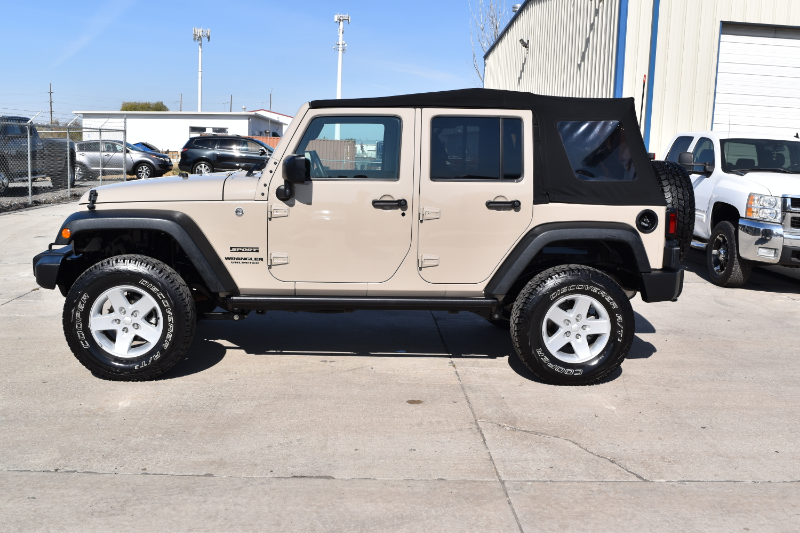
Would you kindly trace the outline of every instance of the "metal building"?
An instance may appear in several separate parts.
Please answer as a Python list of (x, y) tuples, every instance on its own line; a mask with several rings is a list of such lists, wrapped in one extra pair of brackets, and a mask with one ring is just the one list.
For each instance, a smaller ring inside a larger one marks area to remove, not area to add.
[(633, 97), (641, 112), (642, 132), (649, 149), (661, 156), (677, 131), (714, 129), (747, 132), (768, 132), (783, 136), (794, 136), (800, 132), (800, 0), (526, 0), (514, 15), (492, 48), (485, 55), (484, 87), (564, 96)]

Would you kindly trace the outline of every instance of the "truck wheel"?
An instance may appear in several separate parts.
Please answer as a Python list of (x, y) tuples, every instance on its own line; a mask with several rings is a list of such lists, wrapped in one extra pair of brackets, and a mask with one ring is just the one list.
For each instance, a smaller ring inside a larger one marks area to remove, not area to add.
[(214, 172), (214, 170), (210, 163), (202, 161), (195, 164), (192, 169), (192, 174), (209, 174)]
[(738, 245), (735, 226), (730, 221), (722, 221), (716, 225), (710, 236), (706, 247), (707, 255), (707, 264), (711, 281), (717, 286), (733, 288), (740, 287), (745, 284), (751, 273), (753, 266), (751, 262), (740, 257), (738, 253)]
[(74, 168), (74, 181), (85, 180), (92, 178), (92, 174), (89, 170), (87, 166), (82, 163), (77, 163)]
[(588, 385), (600, 381), (619, 367), (631, 348), (634, 335), (634, 315), (630, 302), (622, 288), (612, 279), (601, 271), (583, 265), (563, 265), (546, 270), (533, 278), (518, 296), (513, 307), (511, 319), (511, 335), (516, 352), (525, 365), (539, 378), (550, 383), (564, 385)]
[(95, 375), (104, 379), (122, 381), (136, 381), (151, 380), (168, 371), (181, 359), (191, 343), (196, 324), (195, 309), (190, 290), (178, 274), (170, 267), (156, 260), (141, 255), (122, 255), (106, 259), (94, 265), (81, 275), (71, 288), (66, 299), (62, 319), (64, 331), (69, 346), (76, 358)]
[(679, 244), (681, 261), (683, 260), (690, 245), (694, 233), (695, 215), (695, 198), (690, 176), (684, 167), (676, 163), (668, 161), (653, 161), (652, 166), (667, 203), (667, 207), (677, 209), (677, 227), (676, 238)]
[(138, 179), (148, 179), (154, 176), (155, 170), (152, 166), (147, 163), (139, 163), (134, 169), (134, 173)]

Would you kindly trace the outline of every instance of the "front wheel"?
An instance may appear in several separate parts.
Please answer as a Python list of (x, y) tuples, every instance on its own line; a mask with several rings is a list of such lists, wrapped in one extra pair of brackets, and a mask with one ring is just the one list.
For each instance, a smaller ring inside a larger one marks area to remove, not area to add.
[(140, 163), (134, 168), (134, 173), (138, 179), (148, 179), (154, 177), (155, 169), (150, 165), (146, 163)]
[(69, 291), (64, 305), (63, 326), (68, 345), (77, 359), (95, 375), (108, 380), (131, 381), (151, 380), (168, 371), (180, 360), (190, 345), (195, 329), (196, 317), (191, 292), (179, 275), (170, 267), (154, 259), (137, 255), (121, 255), (104, 260), (94, 265), (81, 275)]
[(565, 385), (586, 385), (596, 383), (609, 375), (621, 365), (632, 345), (634, 334), (634, 316), (632, 307), (623, 289), (612, 279), (601, 271), (583, 265), (565, 265), (546, 270), (533, 278), (518, 296), (513, 307), (511, 319), (511, 335), (516, 352), (522, 361), (537, 377), (549, 383)]
[(745, 284), (751, 273), (753, 266), (751, 262), (740, 257), (738, 251), (738, 242), (736, 238), (736, 228), (730, 221), (722, 221), (716, 225), (710, 236), (707, 246), (707, 264), (711, 281), (718, 286), (732, 288), (740, 287)]

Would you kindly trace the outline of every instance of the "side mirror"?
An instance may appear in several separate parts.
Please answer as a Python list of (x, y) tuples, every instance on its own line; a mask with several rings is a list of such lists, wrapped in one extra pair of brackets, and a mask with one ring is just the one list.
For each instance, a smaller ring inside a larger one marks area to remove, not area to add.
[(267, 152), (268, 151), (264, 148), (261, 148), (259, 151), (259, 155), (265, 155)]
[(283, 163), (284, 179), (293, 183), (303, 183), (310, 178), (310, 165), (304, 155), (293, 154), (288, 156), (287, 156)]
[(693, 170), (694, 162), (694, 157), (692, 153), (688, 152), (681, 152), (678, 156), (678, 164), (685, 167), (689, 171)]
[(293, 154), (286, 157), (283, 163), (284, 185), (280, 186), (276, 191), (276, 197), (280, 200), (285, 201), (291, 199), (294, 195), (294, 185), (305, 183), (310, 177), (310, 162), (302, 155)]
[(712, 164), (704, 164), (703, 167), (703, 173), (709, 174), (709, 175), (713, 173), (715, 168), (716, 167)]

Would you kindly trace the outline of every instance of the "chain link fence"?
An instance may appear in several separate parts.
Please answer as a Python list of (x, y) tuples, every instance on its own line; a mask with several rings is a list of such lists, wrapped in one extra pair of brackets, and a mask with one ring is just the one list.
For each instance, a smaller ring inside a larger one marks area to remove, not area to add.
[(55, 203), (79, 197), (91, 188), (112, 182), (124, 181), (131, 169), (127, 168), (126, 120), (110, 121), (98, 127), (86, 127), (74, 121), (66, 126), (35, 122), (25, 117), (0, 117), (0, 211), (6, 211), (34, 205)]

